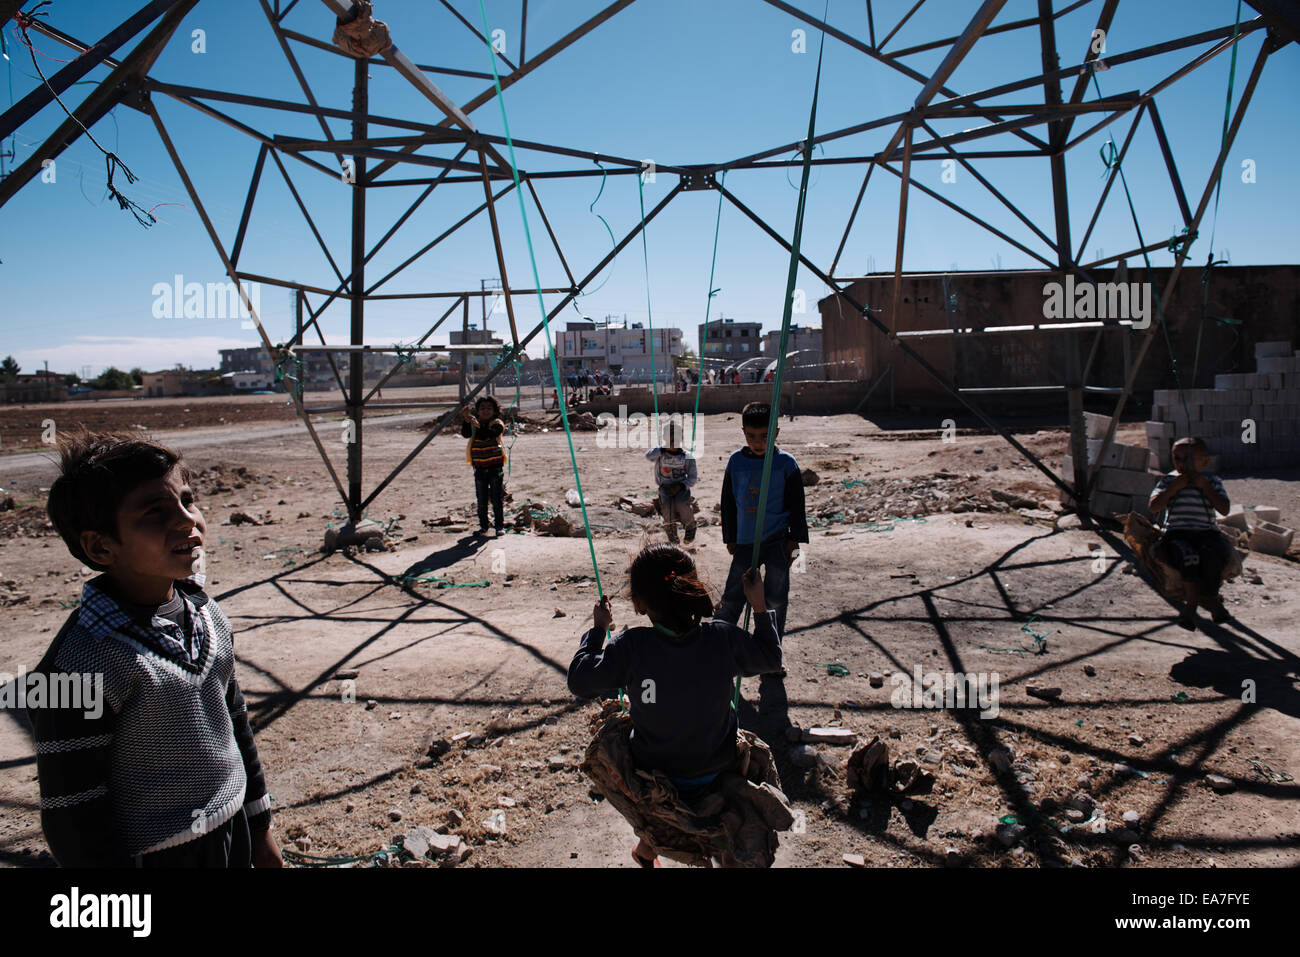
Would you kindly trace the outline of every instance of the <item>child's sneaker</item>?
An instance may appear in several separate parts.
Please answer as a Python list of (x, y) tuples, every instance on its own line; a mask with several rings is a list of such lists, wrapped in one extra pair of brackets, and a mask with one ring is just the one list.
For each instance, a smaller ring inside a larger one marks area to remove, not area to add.
[(685, 529), (684, 542), (689, 545), (694, 542), (696, 535), (696, 527), (692, 526)]
[(1197, 627), (1197, 621), (1195, 611), (1195, 607), (1188, 604), (1180, 614), (1177, 620), (1177, 624), (1184, 629), (1191, 631), (1195, 631)]

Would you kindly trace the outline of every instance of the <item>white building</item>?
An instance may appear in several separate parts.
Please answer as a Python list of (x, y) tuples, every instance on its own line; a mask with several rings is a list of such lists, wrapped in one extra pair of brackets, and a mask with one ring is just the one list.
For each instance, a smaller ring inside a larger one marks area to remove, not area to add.
[(245, 371), (224, 373), (221, 377), (223, 381), (227, 382), (237, 391), (254, 391), (271, 389), (274, 381), (274, 377), (263, 372)]
[(638, 322), (626, 326), (585, 320), (568, 322), (565, 331), (556, 333), (555, 352), (563, 375), (580, 370), (606, 372), (635, 380), (648, 378), (651, 370), (651, 350), (658, 377), (661, 381), (672, 381), (683, 350), (682, 331), (675, 327), (648, 329)]

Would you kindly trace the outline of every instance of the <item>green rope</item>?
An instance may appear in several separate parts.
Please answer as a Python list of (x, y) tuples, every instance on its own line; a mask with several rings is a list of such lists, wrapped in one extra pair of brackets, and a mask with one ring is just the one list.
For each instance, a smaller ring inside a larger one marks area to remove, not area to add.
[(514, 404), (511, 408), (510, 425), (510, 441), (506, 449), (507, 466), (506, 473), (508, 477), (512, 474), (512, 453), (517, 437), (517, 418), (518, 412), (521, 407), (521, 389), (522, 367), (517, 358), (518, 354), (510, 344), (503, 344), (500, 361), (510, 360), (515, 373), (516, 393)]
[[(1208, 305), (1208, 288), (1212, 267), (1227, 261), (1214, 261), (1214, 241), (1217, 230), (1217, 220), (1222, 183), (1222, 169), (1216, 185), (1214, 210), (1211, 238), (1207, 258), (1207, 263), (1202, 274), (1202, 312), (1198, 326), (1193, 371), (1193, 383), (1199, 368), (1200, 349)], [(1224, 151), (1227, 141), (1238, 52), (1238, 35), (1242, 0), (1238, 0), (1233, 38), (1230, 72), (1225, 103), (1225, 112), (1221, 135), (1220, 155)]]
[[(518, 166), (504, 102), (504, 97), (496, 62), (496, 55), (488, 39), (491, 35), (484, 0), (479, 0), (483, 35), (493, 75), (495, 92), (504, 130), (512, 176), (519, 205), (534, 283), (547, 342), (548, 355), (554, 380), (558, 388), (561, 380), (552, 337), (549, 326), (549, 318), (542, 293), (542, 286), (522, 191)], [(586, 497), (583, 493), (566, 403), (561, 403), (560, 413), (565, 432), (588, 545), (599, 599), (604, 599), (603, 587), (595, 554), (594, 543), (587, 512)], [(620, 688), (620, 704), (622, 704), (622, 694)]]
[(362, 855), (345, 855), (329, 857), (306, 854), (290, 848), (281, 848), (280, 853), (285, 860), (302, 867), (333, 867), (356, 863), (367, 862), (377, 866), (385, 866), (390, 855), (394, 855), (401, 859), (415, 860), (414, 855), (407, 851), (400, 840), (395, 843), (370, 854)]
[[(783, 308), (783, 316), (777, 365), (773, 379), (767, 438), (757, 509), (750, 568), (756, 570), (763, 539), (763, 527), (770, 486), (774, 441), (779, 419), (780, 401), (792, 313), (792, 299), (797, 278), (812, 155), (814, 150), (808, 147), (814, 139), (826, 31), (822, 30), (814, 89), (805, 144), (800, 186)], [(737, 674), (732, 708), (738, 710), (742, 676)], [(750, 608), (747, 604), (745, 614), (745, 631), (749, 627)], [(830, 8), (827, 0), (826, 11)]]
[(816, 665), (820, 668), (824, 668), (829, 676), (836, 677), (846, 677), (851, 674), (850, 669), (841, 663), (837, 662)]
[(651, 385), (654, 415), (654, 422), (657, 429), (659, 420), (657, 389), (657, 366), (655, 358), (653, 321), (651, 307), (651, 294), (648, 261), (648, 243), (644, 199), (644, 173), (638, 175), (638, 188), (640, 205), (641, 223), (640, 233), (642, 242), (647, 304), (647, 319), (650, 344), (651, 372)]
[(1249, 760), (1249, 762), (1253, 770), (1267, 781), (1277, 784), (1286, 783), (1294, 780), (1294, 777), (1288, 772), (1284, 770), (1279, 772), (1273, 769), (1257, 758)]
[(721, 213), (723, 202), (721, 187), (725, 185), (726, 170), (723, 170), (721, 175), (710, 276), (704, 326), (705, 334), (699, 345), (700, 353), (698, 357), (697, 384), (692, 420), (692, 432), (689, 453), (693, 458), (693, 453), (698, 425), (697, 425), (702, 387), (704, 379), (704, 348), (706, 341), (712, 300), (722, 290), (713, 286), (716, 270), (717, 253), (719, 242)]
[[(607, 179), (607, 172), (597, 157), (592, 160), (601, 169), (602, 176), (597, 195), (589, 206), (589, 212), (600, 220), (606, 229), (610, 239), (612, 249), (617, 249), (617, 242), (612, 229), (604, 216), (596, 212), (594, 208), (603, 194)], [(602, 282), (588, 292), (583, 293), (583, 297), (593, 295), (601, 290), (608, 282), (612, 275), (613, 260), (611, 263), (611, 269)], [(577, 303), (577, 296), (575, 296), (572, 305), (575, 310), (582, 316), (582, 312)], [(560, 386), (557, 381), (557, 391)]]
[(485, 587), (489, 587), (491, 583), (487, 580), (464, 583), (455, 583), (453, 579), (446, 579), (436, 576), (424, 576), (408, 575), (397, 576), (394, 580), (401, 584), (432, 584), (437, 585), (439, 589)]
[[(1107, 169), (1113, 168), (1118, 171), (1144, 260), (1149, 282), (1152, 275), (1152, 265), (1146, 247), (1131, 194), (1113, 136), (1108, 132), (1108, 142), (1101, 147), (1100, 152), (1101, 158)], [(1187, 419), (1191, 418), (1183, 388), (1177, 359), (1169, 333), (1160, 296), (1154, 289), (1152, 291), (1160, 326), (1164, 336), (1176, 387)], [(1103, 99), (1096, 73), (1096, 69), (1091, 70), (1094, 86), (1099, 100)]]

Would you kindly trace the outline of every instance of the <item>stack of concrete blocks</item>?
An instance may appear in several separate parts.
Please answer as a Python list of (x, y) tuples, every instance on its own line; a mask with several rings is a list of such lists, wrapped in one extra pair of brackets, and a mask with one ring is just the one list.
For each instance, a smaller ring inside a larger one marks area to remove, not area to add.
[[(1144, 447), (1113, 442), (1102, 459), (1089, 502), (1089, 512), (1100, 517), (1108, 517), (1135, 512), (1150, 518), (1148, 500), (1157, 480), (1147, 469), (1149, 453)], [(1112, 422), (1111, 417), (1090, 413), (1084, 413), (1089, 466), (1095, 464), (1101, 451), (1102, 441)], [(1073, 484), (1074, 478), (1073, 456), (1067, 454), (1064, 458), (1061, 476), (1069, 484)], [(1072, 497), (1061, 493), (1061, 504), (1068, 506), (1075, 505)]]
[(1280, 525), (1280, 509), (1269, 506), (1250, 506), (1232, 505), (1228, 515), (1218, 519), (1220, 525), (1230, 526), (1243, 532), (1251, 550), (1277, 556), (1284, 556), (1294, 540), (1295, 530)]
[[(1211, 468), (1276, 468), (1300, 464), (1300, 350), (1293, 351), (1291, 342), (1263, 342), (1255, 344), (1256, 373), (1216, 375), (1214, 389), (1156, 390), (1153, 396), (1153, 421), (1147, 423), (1151, 466), (1167, 473), (1172, 467), (1168, 450), (1174, 439), (1192, 435), (1204, 438), (1215, 461)], [(1254, 422), (1254, 442), (1247, 442), (1249, 422)]]

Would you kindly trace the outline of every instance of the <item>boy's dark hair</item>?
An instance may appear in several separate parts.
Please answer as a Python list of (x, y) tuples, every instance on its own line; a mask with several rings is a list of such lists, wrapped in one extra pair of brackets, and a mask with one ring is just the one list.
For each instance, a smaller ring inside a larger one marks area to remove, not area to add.
[(661, 542), (645, 547), (634, 559), (629, 570), (630, 593), (654, 613), (654, 618), (675, 631), (684, 632), (696, 626), (702, 618), (713, 617), (714, 606), (706, 588), (700, 580), (694, 562), (688, 554), (676, 546)]
[(1209, 452), (1208, 446), (1203, 438), (1195, 436), (1188, 436), (1178, 440), (1174, 443), (1173, 447), (1189, 447), (1193, 452), (1200, 451)]
[(477, 415), (479, 407), (484, 403), (490, 403), (494, 411), (493, 418), (502, 418), (502, 411), (498, 401), (492, 396), (489, 395), (479, 396), (475, 403), (475, 414)]
[[(123, 433), (92, 433), (83, 431), (60, 440), (60, 474), (51, 486), (47, 504), (47, 513), (72, 555), (84, 564), (98, 570), (104, 569), (85, 554), (80, 543), (81, 532), (96, 531), (114, 538), (118, 538), (117, 511), (130, 493), (142, 483), (166, 476), (180, 461), (181, 455), (154, 442)], [(182, 476), (187, 485), (191, 478), (190, 470), (182, 465)]]
[(744, 406), (742, 410), (742, 427), (747, 428), (759, 428), (768, 427), (770, 422), (771, 406), (769, 402), (753, 401)]

